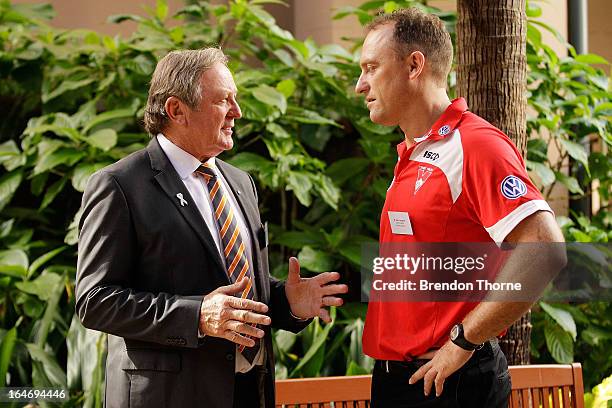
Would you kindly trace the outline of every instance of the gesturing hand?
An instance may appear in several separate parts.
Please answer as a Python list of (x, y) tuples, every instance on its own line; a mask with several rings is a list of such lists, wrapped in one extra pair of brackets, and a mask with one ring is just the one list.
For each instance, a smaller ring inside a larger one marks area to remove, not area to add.
[(344, 303), (341, 298), (331, 296), (333, 295), (348, 292), (348, 287), (344, 284), (327, 284), (340, 279), (340, 274), (336, 272), (328, 272), (322, 273), (312, 278), (300, 278), (300, 266), (298, 260), (294, 257), (289, 258), (289, 271), (287, 280), (285, 286), (286, 295), (290, 305), (291, 311), (295, 317), (306, 319), (318, 316), (326, 322), (332, 322), (329, 313), (324, 307), (327, 306), (340, 306)]
[(251, 347), (255, 346), (255, 341), (244, 335), (260, 338), (264, 337), (264, 331), (256, 327), (251, 326), (250, 323), (255, 323), (261, 325), (268, 325), (272, 322), (269, 317), (262, 314), (268, 312), (268, 306), (263, 303), (232, 296), (236, 293), (241, 293), (246, 287), (248, 277), (229, 285), (220, 287), (204, 297), (200, 311), (199, 329), (202, 334), (226, 339), (240, 345)]
[(464, 365), (474, 353), (473, 351), (467, 351), (456, 345), (449, 340), (444, 346), (439, 349), (431, 360), (417, 370), (409, 379), (409, 384), (413, 384), (423, 378), (424, 382), (424, 395), (429, 395), (432, 385), (435, 384), (436, 397), (442, 395), (444, 380)]

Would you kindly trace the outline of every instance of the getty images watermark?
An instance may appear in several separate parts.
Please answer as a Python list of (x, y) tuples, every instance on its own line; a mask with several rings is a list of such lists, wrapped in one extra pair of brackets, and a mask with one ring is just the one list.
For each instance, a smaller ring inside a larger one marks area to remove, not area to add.
[(386, 243), (382, 245), (366, 244), (362, 247), (361, 294), (362, 301), (400, 301), (404, 302), (431, 301), (518, 301), (533, 302), (540, 298), (558, 301), (571, 301), (612, 300), (611, 246), (607, 244), (549, 243), (506, 244), (484, 243)]

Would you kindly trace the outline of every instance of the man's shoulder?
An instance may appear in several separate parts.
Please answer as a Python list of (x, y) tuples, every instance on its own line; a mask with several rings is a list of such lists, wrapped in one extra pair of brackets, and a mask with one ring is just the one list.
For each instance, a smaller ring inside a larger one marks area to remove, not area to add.
[(501, 130), (481, 117), (471, 112), (466, 112), (457, 129), (461, 137), (461, 142), (464, 152), (470, 154), (470, 152), (476, 153), (480, 155), (486, 154), (487, 150), (496, 151), (516, 150), (516, 147), (509, 137)]
[(459, 124), (458, 129), (462, 133), (462, 138), (467, 138), (471, 140), (478, 140), (479, 138), (492, 137), (490, 136), (503, 139), (509, 139), (504, 132), (483, 118), (469, 111), (464, 113), (463, 117)]
[(143, 148), (134, 152), (112, 164), (111, 164), (101, 169), (96, 173), (105, 173), (121, 179), (128, 177), (132, 177), (136, 175), (142, 176), (143, 171), (147, 169), (151, 170), (150, 158), (147, 151), (147, 148)]
[(222, 160), (217, 157), (215, 160), (217, 166), (225, 173), (231, 176), (236, 177), (240, 179), (244, 179), (248, 180), (250, 177), (249, 173), (231, 164), (226, 161)]

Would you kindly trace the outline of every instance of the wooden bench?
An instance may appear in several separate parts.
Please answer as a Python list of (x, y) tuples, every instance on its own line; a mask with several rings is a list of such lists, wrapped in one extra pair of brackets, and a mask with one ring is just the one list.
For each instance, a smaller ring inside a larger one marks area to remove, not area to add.
[[(584, 408), (584, 393), (581, 364), (575, 363), (570, 365), (543, 365), (511, 366), (509, 369), (512, 381), (512, 392), (510, 398), (509, 408)], [(366, 408), (370, 406), (370, 395), (371, 375), (358, 376), (330, 377), (282, 380), (276, 381), (276, 407), (293, 408)]]

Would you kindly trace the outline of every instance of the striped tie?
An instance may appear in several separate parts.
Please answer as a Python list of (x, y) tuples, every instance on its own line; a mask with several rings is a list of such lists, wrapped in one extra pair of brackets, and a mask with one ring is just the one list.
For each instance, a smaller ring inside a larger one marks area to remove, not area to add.
[[(204, 163), (195, 171), (204, 177), (209, 191), (209, 197), (212, 203), (214, 213), (213, 217), (216, 221), (223, 246), (223, 250), (227, 272), (232, 284), (246, 276), (248, 280), (247, 285), (241, 295), (242, 298), (253, 299), (254, 297), (253, 281), (254, 275), (251, 267), (246, 255), (246, 247), (243, 241), (234, 211), (229, 201), (228, 195), (216, 174), (212, 165)], [(259, 349), (260, 343), (259, 339), (255, 338), (255, 347), (238, 346), (238, 350), (251, 364), (254, 359)]]

